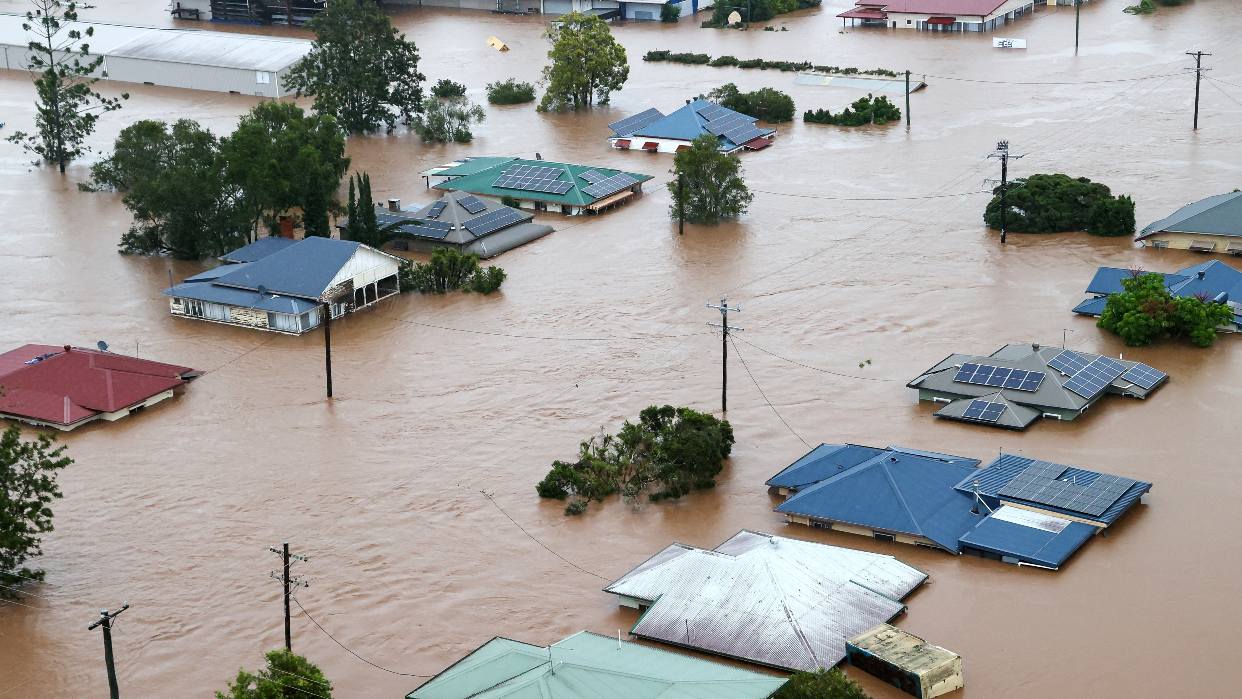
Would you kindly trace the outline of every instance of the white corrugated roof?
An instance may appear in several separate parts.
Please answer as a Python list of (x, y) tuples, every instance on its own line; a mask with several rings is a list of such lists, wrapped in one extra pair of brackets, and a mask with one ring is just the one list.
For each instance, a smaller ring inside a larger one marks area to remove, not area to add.
[(926, 580), (927, 575), (891, 557), (747, 531), (743, 531), (712, 551), (674, 544), (606, 588), (609, 592), (655, 603), (633, 628), (635, 635), (785, 669), (808, 670), (835, 665), (845, 657), (845, 641), (895, 616), (905, 608), (899, 600)]

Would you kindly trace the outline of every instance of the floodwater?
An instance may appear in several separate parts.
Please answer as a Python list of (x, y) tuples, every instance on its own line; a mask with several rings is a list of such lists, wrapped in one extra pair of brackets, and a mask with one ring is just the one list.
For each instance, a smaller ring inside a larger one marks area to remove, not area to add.
[[(122, 693), (145, 697), (209, 694), (283, 640), (274, 547), (285, 541), (311, 560), (294, 568), (311, 583), (296, 598), (340, 642), (389, 671), (429, 676), (497, 634), (543, 644), (584, 628), (611, 635), (636, 620), (599, 589), (673, 540), (711, 548), (743, 527), (890, 554), (931, 573), (898, 625), (963, 655), (970, 697), (1218, 697), (1237, 694), (1240, 542), (1233, 510), (1242, 495), (1234, 419), (1242, 402), (1242, 350), (1232, 337), (1205, 351), (1175, 344), (1131, 350), (1069, 312), (1099, 264), (1173, 270), (1204, 258), (1079, 235), (1019, 236), (1002, 248), (980, 221), (996, 140), (1012, 143), (1012, 176), (1057, 171), (1094, 178), (1136, 198), (1140, 226), (1187, 202), (1242, 185), (1242, 88), (1205, 81), (1200, 131), (1192, 132), (1188, 50), (1211, 51), (1212, 78), (1242, 85), (1241, 18), (1203, 1), (1142, 18), (1122, 14), (1123, 0), (1096, 1), (1082, 9), (1083, 50), (1074, 56), (1072, 8), (1049, 9), (996, 33), (1029, 39), (1028, 51), (992, 50), (989, 37), (840, 29), (841, 0), (777, 20), (789, 32), (728, 32), (634, 23), (613, 28), (631, 56), (631, 80), (610, 106), (585, 115), (539, 115), (529, 106), (490, 108), (471, 145), (425, 146), (409, 133), (350, 140), (354, 167), (371, 172), (378, 199), (431, 200), (416, 172), (465, 154), (517, 154), (622, 167), (655, 175), (641, 200), (596, 219), (545, 218), (558, 232), (497, 259), (510, 276), (499, 296), (404, 297), (334, 326), (335, 400), (323, 399), (322, 337), (279, 337), (169, 317), (160, 289), (201, 265), (116, 255), (115, 244), (130, 221), (117, 196), (77, 192), (89, 162), (60, 175), (0, 146), (0, 196), (7, 225), (0, 229), (0, 347), (29, 342), (94, 344), (207, 370), (182, 396), (135, 417), (63, 436), (73, 458), (41, 561), (49, 577), (18, 605), (0, 604), (0, 698), (104, 696), (106, 686), (98, 631), (85, 630), (100, 608), (132, 603), (113, 631)], [(906, 445), (986, 459), (1000, 448), (1155, 482), (1149, 500), (1056, 573), (783, 525), (762, 482), (819, 441)], [(793, 85), (793, 74), (642, 63), (641, 54), (655, 47), (913, 71), (930, 85), (912, 98), (913, 125), (859, 130), (784, 124), (774, 148), (742, 156), (756, 201), (740, 223), (677, 232), (667, 217), (669, 156), (609, 151), (605, 123), (652, 105), (667, 110), (726, 81), (790, 91), (800, 108), (843, 107), (860, 92)], [(718, 317), (703, 305), (726, 294), (745, 330), (730, 357), (730, 412), (738, 445), (715, 490), (636, 510), (613, 500), (573, 519), (533, 491), (552, 459), (573, 457), (578, 441), (657, 402), (719, 409), (720, 341), (703, 324)], [(936, 421), (903, 384), (951, 351), (989, 352), (1007, 342), (1062, 342), (1146, 361), (1173, 377), (1149, 402), (1108, 399), (1076, 423), (1042, 423), (1021, 434)], [(545, 58), (541, 19), (415, 8), (396, 17), (422, 50), (424, 73), (463, 81), (477, 101), (491, 79), (536, 79)], [(253, 98), (127, 85), (132, 97), (122, 111), (105, 116), (90, 144), (105, 152), (122, 126), (140, 118), (191, 118), (226, 133)], [(293, 646), (322, 666), (342, 697), (400, 696), (421, 681), (377, 669), (350, 655), (295, 609)], [(9, 131), (31, 124), (33, 91), (25, 74), (0, 73), (0, 111)], [(112, 0), (87, 13), (90, 18), (169, 25), (160, 3)], [(877, 698), (904, 696), (851, 669)], [(512, 46), (506, 54), (485, 47), (493, 33)]]

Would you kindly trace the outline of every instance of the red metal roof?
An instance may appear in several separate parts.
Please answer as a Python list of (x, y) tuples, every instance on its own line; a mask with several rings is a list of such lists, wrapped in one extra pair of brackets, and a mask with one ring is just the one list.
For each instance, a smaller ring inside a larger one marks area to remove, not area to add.
[(1006, 0), (892, 0), (884, 5), (885, 11), (891, 13), (907, 13), (951, 16), (956, 15), (985, 16), (995, 11), (1003, 5)]
[(758, 137), (743, 144), (745, 148), (752, 150), (760, 150), (772, 145), (772, 140), (766, 137)]
[(873, 20), (883, 20), (887, 19), (887, 13), (876, 9), (865, 8), (861, 6), (842, 13), (836, 16), (843, 18)]
[(619, 139), (615, 141), (614, 146), (621, 149), (625, 148), (629, 148), (631, 143), (629, 139)]
[(190, 368), (86, 349), (30, 344), (0, 355), (0, 413), (63, 425), (70, 425), (100, 413), (117, 411), (136, 405), (152, 397), (181, 385), (197, 374)]
[(956, 17), (949, 17), (935, 16), (928, 18), (927, 23), (931, 25), (953, 25), (956, 21)]
[(642, 147), (643, 150), (652, 151), (658, 150), (658, 143), (656, 142), (648, 141), (643, 144)]

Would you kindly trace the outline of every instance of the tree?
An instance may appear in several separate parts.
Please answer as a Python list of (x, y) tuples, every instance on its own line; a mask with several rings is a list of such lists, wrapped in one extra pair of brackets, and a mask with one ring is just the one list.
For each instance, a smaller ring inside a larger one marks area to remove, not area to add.
[(535, 87), (527, 82), (518, 82), (513, 77), (506, 80), (494, 82), (487, 85), (488, 102), (492, 104), (508, 105), (530, 102), (535, 99)]
[(440, 248), (433, 251), (429, 263), (417, 263), (408, 268), (399, 283), (402, 291), (417, 291), (421, 293), (444, 293), (457, 290), (470, 291), (487, 295), (498, 290), (506, 277), (504, 270), (496, 266), (480, 268), (478, 256), (472, 253), (462, 253), (452, 248)]
[(1135, 205), (1132, 199), (1126, 194), (1115, 198), (1101, 199), (1094, 204), (1090, 210), (1087, 231), (1093, 235), (1106, 236), (1119, 236), (1132, 235), (1136, 229), (1135, 210)]
[(28, 560), (41, 555), (41, 535), (53, 530), (51, 503), (63, 496), (56, 482), (56, 473), (74, 462), (64, 455), (65, 446), (53, 448), (54, 437), (42, 434), (32, 441), (23, 440), (18, 426), (11, 425), (0, 434), (0, 586), (0, 598), (15, 599), (18, 595), (15, 589), (34, 580), (43, 580), (45, 572), (24, 566)]
[(305, 699), (309, 697), (332, 698), (332, 685), (317, 666), (301, 656), (282, 649), (270, 651), (265, 655), (267, 667), (253, 674), (241, 668), (234, 681), (230, 683), (227, 692), (216, 692), (215, 699)]
[(17, 131), (6, 139), (39, 156), (44, 161), (56, 163), (61, 173), (65, 172), (67, 163), (88, 151), (83, 141), (93, 132), (100, 114), (121, 109), (121, 100), (129, 98), (124, 92), (120, 98), (103, 97), (91, 87), (100, 79), (106, 77), (106, 72), (101, 70), (104, 60), (102, 56), (90, 57), (89, 44), (83, 41), (93, 36), (95, 28), (77, 29), (78, 10), (91, 8), (71, 0), (30, 0), (35, 9), (27, 12), (22, 28), (36, 37), (27, 44), (30, 54), (28, 68), (37, 76), (34, 80), (38, 99), (34, 133)]
[(1148, 345), (1165, 337), (1186, 338), (1195, 346), (1206, 347), (1214, 343), (1218, 328), (1228, 325), (1235, 318), (1232, 309), (1226, 304), (1199, 297), (1173, 297), (1167, 287), (1163, 276), (1158, 274), (1145, 274), (1135, 271), (1130, 278), (1122, 280), (1123, 291), (1109, 295), (1097, 325), (1118, 335), (1129, 345)]
[(769, 87), (746, 93), (741, 93), (734, 83), (727, 83), (708, 94), (708, 98), (729, 109), (772, 123), (792, 121), (795, 113), (795, 106), (792, 97), (787, 94)]
[(661, 6), (660, 18), (662, 23), (676, 23), (679, 19), (681, 11), (680, 5), (666, 3)]
[(798, 672), (793, 674), (786, 683), (773, 695), (773, 699), (869, 699), (867, 695), (860, 686), (838, 669), (825, 669), (821, 668), (812, 672)]
[(548, 54), (551, 63), (544, 68), (543, 74), (547, 89), (539, 107), (540, 111), (589, 108), (596, 103), (607, 104), (612, 91), (620, 90), (628, 78), (629, 68), (624, 47), (613, 38), (607, 24), (597, 16), (571, 12), (553, 23), (545, 35), (553, 45)]
[[(1006, 192), (1006, 229), (1012, 232), (1046, 232), (1085, 231), (1098, 235), (1121, 235), (1134, 233), (1133, 201), (1127, 196), (1114, 198), (1108, 186), (1083, 178), (1074, 178), (1059, 174), (1039, 174), (1009, 182)], [(994, 190), (995, 195), (985, 208), (984, 221), (990, 228), (999, 229), (1001, 212), (999, 187)]]
[(255, 230), (263, 219), (273, 226), (280, 215), (294, 209), (301, 209), (306, 234), (325, 236), (329, 233), (328, 213), (336, 205), (336, 193), (341, 179), (348, 168), (349, 160), (345, 155), (345, 136), (334, 117), (323, 114), (308, 115), (293, 103), (270, 101), (261, 103), (241, 119), (235, 131), (221, 142), (222, 154), (227, 164), (229, 178), (241, 187)]
[(466, 143), (472, 140), (473, 136), (470, 130), (470, 124), (483, 121), (486, 115), (481, 107), (472, 103), (466, 97), (452, 97), (443, 99), (431, 99), (425, 100), (422, 114), (416, 118), (414, 128), (425, 143), (445, 143), (449, 142)]
[(900, 109), (884, 96), (873, 98), (871, 94), (857, 100), (849, 107), (834, 115), (827, 109), (808, 110), (803, 115), (804, 122), (851, 126), (858, 126), (870, 124), (884, 125), (891, 121), (898, 121), (901, 117)]
[(148, 120), (137, 122), (121, 131), (113, 156), (92, 166), (94, 187), (110, 187), (124, 193), (123, 202), (135, 218), (120, 244), (121, 252), (137, 254), (169, 254), (180, 259), (193, 259), (222, 254), (248, 241), (251, 222), (241, 188), (230, 180), (217, 137), (194, 121), (182, 119), (171, 126), (163, 122)]
[(674, 171), (677, 177), (670, 185), (674, 198), (669, 210), (672, 218), (677, 219), (684, 208), (685, 221), (700, 224), (716, 224), (725, 219), (736, 218), (745, 212), (753, 198), (742, 176), (740, 158), (720, 152), (718, 138), (705, 133), (694, 140), (690, 148), (676, 153), (674, 160)]
[(432, 87), (432, 94), (436, 97), (443, 98), (464, 96), (466, 89), (466, 85), (447, 79), (441, 79)]
[(423, 75), (418, 72), (418, 51), (416, 46), (394, 27), (389, 19), (375, 3), (352, 0), (328, 0), (324, 10), (313, 18), (308, 26), (317, 34), (310, 53), (291, 70), (286, 79), (288, 85), (300, 95), (313, 96), (316, 112), (335, 116), (340, 125), (349, 133), (371, 133), (383, 126), (390, 134), (399, 122), (410, 126), (421, 107)]

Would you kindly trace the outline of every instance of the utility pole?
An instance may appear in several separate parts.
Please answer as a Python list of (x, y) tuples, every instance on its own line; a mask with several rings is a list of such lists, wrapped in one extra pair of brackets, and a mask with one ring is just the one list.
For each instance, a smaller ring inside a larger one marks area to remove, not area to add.
[(331, 322), (331, 303), (324, 303), (322, 308), (323, 318), (325, 350), (326, 386), (326, 394), (328, 398), (333, 398), (332, 373), (330, 324)]
[(1081, 0), (1075, 0), (1075, 54), (1077, 55), (1079, 48), (1080, 16)]
[(911, 125), (910, 102), (910, 83), (911, 71), (907, 69), (905, 72), (905, 117), (907, 130), (909, 130)]
[(1198, 130), (1200, 93), (1200, 87), (1202, 71), (1211, 69), (1202, 68), (1201, 61), (1204, 56), (1211, 56), (1212, 54), (1201, 51), (1186, 52), (1186, 55), (1194, 57), (1196, 64), (1194, 69), (1196, 77), (1195, 86), (1194, 111), (1193, 124), (1194, 130)]
[(684, 178), (684, 173), (678, 171), (678, 209), (679, 231), (679, 235), (684, 235), (684, 211), (685, 201)]
[(722, 413), (727, 413), (727, 365), (728, 347), (730, 332), (735, 331), (741, 332), (744, 328), (728, 326), (728, 312), (741, 312), (740, 306), (730, 308), (725, 297), (721, 297), (719, 306), (708, 303), (705, 307), (720, 310), (722, 322), (718, 324), (710, 322), (706, 323), (712, 327), (720, 328), (722, 332), (722, 390), (721, 397)]
[(279, 576), (275, 571), (271, 571), (269, 576), (282, 582), (283, 588), (284, 614), (284, 634), (286, 651), (291, 652), (290, 595), (290, 586), (309, 587), (309, 583), (298, 577), (290, 577), (291, 562), (296, 561), (306, 562), (310, 559), (306, 557), (289, 553), (289, 542), (284, 542), (281, 548), (269, 547), (269, 551), (282, 556), (282, 572)]
[(106, 668), (107, 668), (110, 695), (110, 699), (119, 699), (119, 689), (115, 669), (111, 635), (112, 621), (131, 606), (126, 602), (115, 612), (110, 612), (106, 609), (100, 610), (100, 618), (88, 626), (88, 631), (102, 626)]
[(989, 158), (998, 158), (1001, 162), (1000, 203), (1000, 241), (1003, 245), (1007, 241), (1006, 221), (1007, 207), (1006, 202), (1007, 180), (1007, 167), (1009, 158), (1020, 159), (1025, 155), (1010, 155), (1009, 150), (1009, 144), (1007, 140), (998, 141), (996, 149), (993, 153), (988, 155)]

